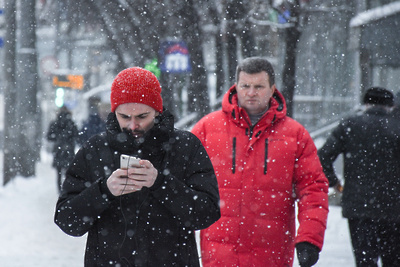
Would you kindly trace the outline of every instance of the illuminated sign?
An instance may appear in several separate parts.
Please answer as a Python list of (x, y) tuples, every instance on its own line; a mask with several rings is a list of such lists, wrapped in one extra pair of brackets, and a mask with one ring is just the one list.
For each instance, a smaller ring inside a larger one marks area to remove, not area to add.
[(161, 43), (159, 52), (161, 56), (160, 70), (163, 72), (176, 73), (186, 73), (191, 72), (190, 54), (186, 43), (182, 41), (178, 42), (172, 41), (166, 41)]
[(84, 86), (84, 77), (81, 75), (55, 75), (57, 76), (53, 76), (53, 86), (58, 87), (74, 89), (78, 90), (82, 90)]

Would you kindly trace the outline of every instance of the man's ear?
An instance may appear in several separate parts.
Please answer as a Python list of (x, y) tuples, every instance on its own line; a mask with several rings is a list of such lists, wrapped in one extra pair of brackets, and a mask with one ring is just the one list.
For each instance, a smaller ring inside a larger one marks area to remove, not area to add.
[(273, 92), (273, 95), (275, 93), (276, 89), (276, 85), (274, 84), (271, 88)]

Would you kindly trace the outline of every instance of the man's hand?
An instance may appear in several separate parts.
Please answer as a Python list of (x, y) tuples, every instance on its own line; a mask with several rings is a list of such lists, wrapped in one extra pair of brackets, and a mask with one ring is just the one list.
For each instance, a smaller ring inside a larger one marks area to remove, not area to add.
[(127, 194), (141, 190), (144, 187), (151, 187), (154, 183), (157, 177), (158, 173), (157, 169), (155, 169), (151, 162), (147, 160), (139, 160), (141, 167), (131, 167), (127, 169), (119, 169), (115, 170), (107, 180), (107, 186), (112, 194), (116, 196)]
[(337, 192), (342, 193), (343, 191), (343, 187), (340, 181), (338, 181), (338, 182), (334, 187), (334, 188)]
[(319, 248), (312, 244), (308, 242), (301, 242), (297, 244), (296, 243), (297, 256), (299, 263), (301, 267), (310, 267), (312, 266), (318, 261), (319, 257)]

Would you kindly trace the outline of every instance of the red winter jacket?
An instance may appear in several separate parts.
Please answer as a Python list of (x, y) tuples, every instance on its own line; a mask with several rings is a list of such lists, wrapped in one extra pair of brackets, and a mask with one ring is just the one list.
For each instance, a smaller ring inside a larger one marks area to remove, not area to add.
[[(236, 89), (233, 85), (224, 97), (222, 104), (222, 110), (214, 112), (206, 116), (195, 125), (192, 131), (202, 141), (212, 161), (218, 180), (220, 195), (221, 218), (209, 228), (201, 231), (201, 245), (203, 266), (292, 266), (294, 255), (294, 244), (305, 241), (322, 248), (328, 212), (328, 182), (322, 170), (315, 145), (309, 134), (301, 124), (286, 116), (286, 103), (280, 92), (276, 90), (270, 102), (270, 108), (254, 127), (250, 126), (250, 120), (244, 109), (238, 107)], [(298, 214), (299, 228), (296, 236), (295, 211), (295, 203), (298, 199)]]

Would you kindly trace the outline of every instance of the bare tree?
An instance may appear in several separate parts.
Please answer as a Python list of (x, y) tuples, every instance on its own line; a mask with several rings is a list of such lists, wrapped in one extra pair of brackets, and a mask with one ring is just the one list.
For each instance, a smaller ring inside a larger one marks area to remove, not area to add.
[(7, 26), (6, 31), (6, 41), (4, 45), (5, 53), (4, 63), (5, 75), (5, 89), (4, 93), (5, 103), (4, 118), (5, 116), (4, 127), (4, 141), (3, 176), (3, 185), (5, 185), (15, 177), (17, 173), (17, 165), (14, 159), (16, 158), (18, 147), (16, 124), (17, 123), (16, 108), (15, 104), (16, 102), (15, 74), (16, 42), (16, 4), (14, 0), (7, 0), (5, 3), (5, 22)]
[(235, 72), (239, 57), (238, 53), (240, 52), (244, 58), (249, 57), (254, 55), (254, 49), (255, 45), (253, 36), (251, 32), (251, 27), (248, 18), (248, 14), (251, 8), (245, 1), (227, 0), (225, 4), (224, 12), (223, 16), (226, 23), (221, 25), (223, 27), (222, 32), (222, 36), (223, 40), (226, 44), (227, 64), (229, 84), (232, 85), (235, 81)]
[(27, 177), (35, 175), (35, 164), (39, 160), (40, 150), (41, 120), (38, 111), (38, 107), (36, 98), (37, 94), (37, 83), (38, 79), (37, 74), (36, 33), (35, 2), (27, 0), (21, 1), (20, 10), (21, 14), (19, 23), (20, 35), (16, 35), (16, 28), (17, 23), (16, 18), (16, 2), (11, 0), (6, 2), (7, 41), (5, 47), (7, 51), (5, 56), (6, 74), (5, 102), (4, 149), (4, 173), (3, 184), (6, 184), (18, 174)]
[(296, 59), (297, 47), (301, 33), (299, 29), (300, 4), (300, 0), (295, 0), (290, 7), (290, 27), (285, 28), (285, 47), (286, 47), (284, 59), (284, 64), (282, 76), (282, 93), (285, 98), (287, 106), (287, 115), (292, 117), (293, 113), (293, 100), (295, 92), (296, 80)]
[(36, 41), (36, 29), (35, 6), (35, 2), (28, 0), (21, 0), (21, 5), (20, 35), (17, 39), (19, 46), (16, 57), (17, 61), (16, 70), (17, 76), (16, 80), (17, 96), (17, 108), (16, 110), (18, 127), (17, 127), (19, 144), (18, 148), (17, 159), (19, 163), (19, 171), (22, 176), (28, 177), (35, 175), (35, 164), (39, 159), (40, 153), (40, 145), (41, 119), (38, 115), (37, 92), (38, 71), (37, 64)]
[(205, 67), (202, 48), (202, 36), (199, 21), (198, 14), (196, 11), (196, 7), (193, 0), (184, 1), (184, 2), (179, 13), (181, 14), (183, 30), (183, 39), (187, 41), (188, 44), (192, 62), (192, 72), (190, 73), (189, 98), (189, 102), (193, 107), (192, 111), (197, 112), (199, 118), (210, 112), (207, 82), (206, 72)]

